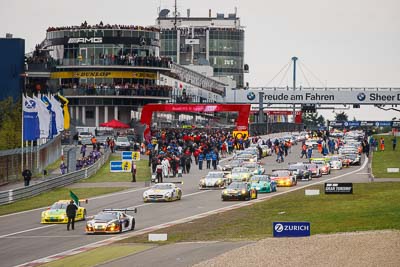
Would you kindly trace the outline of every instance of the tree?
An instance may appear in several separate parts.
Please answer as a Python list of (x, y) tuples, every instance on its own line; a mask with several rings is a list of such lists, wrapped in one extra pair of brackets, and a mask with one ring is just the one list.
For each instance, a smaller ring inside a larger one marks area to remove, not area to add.
[(11, 97), (0, 102), (0, 150), (5, 150), (10, 149), (17, 148), (21, 146), (22, 122), (22, 108), (21, 101), (13, 102)]
[(308, 128), (317, 128), (325, 124), (325, 120), (323, 116), (321, 115), (318, 116), (318, 113), (303, 113), (302, 116), (302, 120), (304, 125)]
[(336, 113), (335, 114), (335, 120), (338, 121), (348, 121), (348, 115), (343, 111), (344, 112)]

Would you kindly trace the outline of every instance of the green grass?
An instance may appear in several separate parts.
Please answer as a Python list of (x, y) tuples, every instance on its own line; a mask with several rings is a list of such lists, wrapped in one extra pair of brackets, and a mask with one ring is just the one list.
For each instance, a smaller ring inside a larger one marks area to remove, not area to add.
[(148, 249), (153, 246), (146, 245), (140, 244), (142, 245), (114, 245), (102, 247), (75, 255), (59, 260), (49, 263), (40, 266), (53, 267), (62, 267), (66, 266), (83, 267), (88, 267), (95, 266), (99, 264), (120, 258), (143, 251)]
[[(277, 221), (307, 221), (311, 223), (311, 234), (317, 234), (388, 229), (400, 229), (400, 183), (370, 183), (366, 184), (354, 184), (354, 195), (324, 195), (323, 186), (314, 186), (310, 188), (320, 189), (321, 195), (317, 196), (305, 196), (304, 189), (276, 197), (251, 206), (221, 213), (187, 223), (159, 230), (153, 233), (168, 233), (168, 242), (197, 241), (220, 240), (256, 240), (272, 236), (272, 222)], [(124, 243), (140, 243), (147, 242), (147, 234), (118, 241)]]
[[(91, 177), (87, 179), (82, 180), (79, 182), (85, 183), (108, 182), (129, 182), (132, 180), (132, 176), (130, 172), (126, 173), (110, 172), (110, 161), (117, 161), (121, 160), (121, 156), (113, 154), (110, 157), (108, 162), (104, 164), (100, 170), (96, 174)], [(149, 181), (151, 177), (150, 169), (148, 166), (148, 160), (141, 159), (140, 161), (136, 161), (137, 168), (136, 181)]]
[[(23, 211), (29, 210), (42, 207), (49, 206), (58, 200), (66, 199), (70, 199), (69, 192), (71, 190), (81, 199), (88, 198), (90, 202), (90, 197), (111, 193), (127, 189), (122, 187), (96, 188), (75, 188), (71, 189), (67, 187), (55, 189), (49, 192), (44, 193), (37, 196), (22, 200), (10, 204), (0, 205), (0, 215), (3, 215)], [(40, 218), (37, 219), (40, 220)]]
[(382, 137), (384, 137), (385, 143), (385, 151), (380, 151), (378, 146), (378, 151), (373, 152), (372, 167), (372, 171), (375, 178), (400, 178), (400, 173), (388, 173), (386, 168), (400, 168), (400, 137), (397, 137), (397, 146), (395, 151), (392, 150), (392, 143), (393, 135), (377, 135), (373, 137), (378, 140)]
[(61, 158), (59, 159), (51, 164), (50, 163), (47, 167), (46, 165), (45, 171), (46, 169), (48, 173), (50, 173), (55, 170), (59, 168), (60, 168), (61, 160)]

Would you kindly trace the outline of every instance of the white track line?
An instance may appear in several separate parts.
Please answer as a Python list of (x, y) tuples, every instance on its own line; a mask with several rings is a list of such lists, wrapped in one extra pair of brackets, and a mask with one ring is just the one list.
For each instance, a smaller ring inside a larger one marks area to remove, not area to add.
[[(17, 232), (8, 234), (6, 235), (0, 236), (0, 240), (2, 238), (8, 237), (19, 234), (36, 230), (48, 227), (55, 226), (55, 224), (51, 225), (48, 225), (40, 227), (29, 229), (22, 231)], [(204, 190), (206, 191), (202, 191), (189, 194), (183, 195), (182, 198), (188, 197), (191, 196), (208, 192), (213, 192), (209, 190)], [(157, 204), (153, 202), (150, 203), (146, 203), (139, 205), (130, 207), (127, 209), (141, 207), (153, 204)]]
[(50, 225), (47, 225), (39, 227), (34, 228), (21, 231), (5, 235), (0, 236), (0, 238), (4, 238), (10, 236), (19, 234), (32, 231), (45, 228), (52, 227), (56, 225), (54, 224)]

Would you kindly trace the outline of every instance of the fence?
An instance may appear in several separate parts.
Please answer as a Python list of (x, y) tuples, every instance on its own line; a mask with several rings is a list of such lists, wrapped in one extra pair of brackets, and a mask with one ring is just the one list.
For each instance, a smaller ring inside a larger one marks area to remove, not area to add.
[(84, 169), (63, 175), (45, 180), (36, 184), (11, 190), (5, 191), (0, 192), (0, 205), (6, 204), (26, 198), (32, 197), (55, 188), (62, 187), (72, 184), (79, 180), (87, 178), (95, 174), (107, 161), (109, 157), (110, 153), (107, 153), (92, 165)]
[(24, 147), (23, 152), (21, 148), (17, 149), (7, 150), (0, 151), (0, 184), (17, 181), (22, 179), (21, 173), (22, 173), (21, 161), (23, 156), (24, 165), (23, 168), (28, 168), (34, 173), (41, 173), (45, 167), (59, 159), (61, 155), (61, 135), (59, 135), (50, 141), (43, 145), (31, 147)]

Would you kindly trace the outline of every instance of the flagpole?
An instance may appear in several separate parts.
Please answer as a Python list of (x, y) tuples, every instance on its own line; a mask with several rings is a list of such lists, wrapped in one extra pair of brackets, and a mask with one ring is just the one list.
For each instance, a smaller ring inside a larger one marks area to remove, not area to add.
[(24, 102), (24, 94), (22, 94), (22, 100), (21, 111), (22, 117), (21, 115), (22, 123), (21, 141), (21, 172), (23, 172), (24, 168), (24, 137), (23, 139), (24, 133), (24, 114), (23, 110)]
[[(29, 168), (29, 161), (28, 163), (29, 157), (29, 153), (26, 152), (28, 152), (26, 149), (25, 153), (26, 151), (25, 155), (26, 159), (26, 168), (30, 169)], [(29, 147), (29, 143), (28, 142), (30, 141), (25, 141), (25, 147), (28, 148)]]

